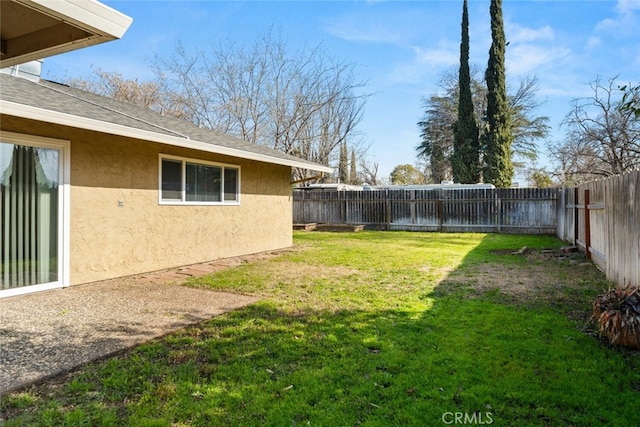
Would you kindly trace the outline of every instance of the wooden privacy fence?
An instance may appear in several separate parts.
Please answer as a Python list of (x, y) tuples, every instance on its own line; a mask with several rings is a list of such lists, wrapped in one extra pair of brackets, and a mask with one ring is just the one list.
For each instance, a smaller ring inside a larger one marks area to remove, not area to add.
[(556, 234), (556, 201), (559, 189), (527, 189), (390, 189), (355, 191), (317, 190), (293, 190), (293, 215), (294, 223), (363, 224), (369, 229), (388, 230), (464, 232), (489, 232), (543, 234)]
[(625, 174), (583, 184), (576, 188), (562, 189), (558, 197), (557, 215), (558, 221), (557, 234), (560, 239), (575, 244), (604, 271), (608, 279), (622, 285), (640, 286), (640, 171), (636, 170)]

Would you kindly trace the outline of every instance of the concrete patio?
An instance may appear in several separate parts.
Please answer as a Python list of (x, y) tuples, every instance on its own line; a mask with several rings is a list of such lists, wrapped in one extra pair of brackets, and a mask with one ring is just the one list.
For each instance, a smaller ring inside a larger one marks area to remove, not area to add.
[(226, 259), (147, 274), (115, 279), (51, 291), (0, 299), (0, 396), (65, 372), (71, 371), (93, 360), (104, 358), (157, 337), (255, 302), (257, 297), (185, 287), (180, 285), (187, 277), (208, 274), (248, 262), (272, 257), (288, 250), (284, 250)]

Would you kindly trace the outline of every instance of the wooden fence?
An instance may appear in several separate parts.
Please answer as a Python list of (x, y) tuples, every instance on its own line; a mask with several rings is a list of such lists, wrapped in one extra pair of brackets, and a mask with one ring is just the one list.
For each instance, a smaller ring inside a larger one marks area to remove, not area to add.
[(557, 234), (560, 239), (575, 244), (604, 271), (608, 279), (622, 285), (630, 284), (634, 286), (640, 286), (640, 171), (633, 171), (625, 174), (587, 183), (576, 188), (562, 189), (558, 197), (557, 214), (558, 221)]
[(440, 189), (420, 190), (390, 189), (362, 191), (310, 190), (295, 190), (293, 194), (293, 218), (296, 223), (364, 224), (369, 229), (390, 230), (464, 232), (492, 232), (538, 234), (556, 234), (556, 202), (559, 189)]

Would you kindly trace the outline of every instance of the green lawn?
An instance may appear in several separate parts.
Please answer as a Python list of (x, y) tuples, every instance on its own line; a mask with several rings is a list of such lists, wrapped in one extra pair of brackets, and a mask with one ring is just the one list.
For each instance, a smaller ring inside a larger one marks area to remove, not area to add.
[[(502, 426), (633, 426), (640, 424), (640, 361), (637, 353), (608, 346), (595, 337), (588, 321), (592, 297), (609, 286), (598, 271), (575, 255), (564, 259), (538, 249), (560, 247), (562, 243), (552, 237), (528, 236), (386, 232), (350, 233), (295, 233), (297, 251), (190, 281), (189, 285), (261, 296), (261, 302), (139, 347), (125, 355), (89, 365), (73, 375), (4, 397), (1, 406), (7, 426), (44, 425), (237, 426), (266, 425), (363, 426), (435, 426), (466, 422)], [(512, 254), (525, 245), (529, 249), (522, 254)]]

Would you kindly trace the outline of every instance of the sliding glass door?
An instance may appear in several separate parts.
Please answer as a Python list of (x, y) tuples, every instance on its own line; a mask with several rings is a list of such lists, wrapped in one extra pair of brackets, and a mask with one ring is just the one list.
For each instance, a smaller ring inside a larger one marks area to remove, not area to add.
[(0, 146), (0, 237), (2, 245), (0, 252), (0, 296), (28, 292), (35, 290), (60, 286), (62, 269), (61, 221), (63, 213), (62, 172), (62, 157), (63, 149), (52, 146), (45, 146), (7, 142), (7, 138), (3, 136)]

